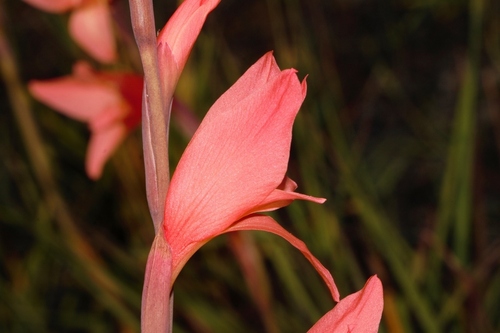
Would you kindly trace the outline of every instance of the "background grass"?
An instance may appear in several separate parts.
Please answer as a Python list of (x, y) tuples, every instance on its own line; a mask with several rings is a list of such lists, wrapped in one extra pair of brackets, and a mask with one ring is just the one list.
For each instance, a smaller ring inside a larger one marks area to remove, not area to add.
[[(295, 67), (301, 79), (307, 75), (308, 95), (295, 124), (289, 176), (298, 182), (300, 191), (329, 199), (322, 205), (298, 202), (273, 214), (278, 221), (301, 239), (333, 274), (343, 297), (361, 288), (369, 275), (378, 274), (384, 284), (385, 306), (380, 332), (500, 332), (500, 224), (500, 175), (499, 171), (500, 133), (500, 3), (493, 1), (341, 1), (269, 0), (251, 1), (225, 0), (211, 14), (197, 42), (178, 87), (177, 96), (202, 118), (212, 103), (260, 56), (272, 49), (281, 68)], [(30, 99), (24, 87), (30, 79), (45, 79), (68, 74), (76, 59), (92, 60), (73, 44), (66, 31), (67, 15), (52, 15), (37, 10), (18, 0), (1, 0), (1, 31), (17, 63), (10, 63), (2, 51), (3, 76), (0, 85), (0, 324), (1, 332), (138, 332), (144, 263), (154, 234), (145, 199), (139, 130), (133, 133), (109, 162), (101, 180), (92, 183), (83, 170), (88, 131), (86, 127)], [(207, 244), (189, 262), (175, 283), (175, 332), (303, 332), (334, 305), (323, 282), (299, 252), (277, 237), (259, 232), (251, 232), (234, 236), (221, 236)], [(104, 69), (140, 70), (128, 22), (126, 0), (112, 1), (122, 62)], [(189, 140), (172, 124), (171, 157), (174, 166)], [(237, 254), (239, 250), (254, 257), (258, 284), (252, 287)], [(155, 1), (158, 28), (162, 27), (177, 5), (173, 1)]]

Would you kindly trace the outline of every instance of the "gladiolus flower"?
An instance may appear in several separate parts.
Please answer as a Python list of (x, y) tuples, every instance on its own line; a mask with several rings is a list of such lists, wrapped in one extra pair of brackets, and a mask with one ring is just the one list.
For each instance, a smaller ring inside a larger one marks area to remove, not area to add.
[(173, 95), (174, 90), (195, 41), (199, 34), (208, 14), (219, 4), (220, 0), (185, 0), (177, 9), (160, 32), (157, 39), (158, 57), (160, 72), (160, 77), (163, 78), (163, 93), (168, 104)]
[(56, 13), (61, 13), (72, 10), (72, 13), (69, 20), (69, 31), (72, 37), (77, 43), (82, 48), (96, 59), (107, 64), (116, 60), (116, 48), (108, 0), (23, 0), (31, 5), (45, 11)]
[(381, 282), (376, 275), (369, 278), (363, 289), (342, 299), (335, 307), (321, 318), (307, 333), (322, 333), (326, 332), (339, 333), (377, 333), (381, 318), (383, 307), (383, 290)]
[[(208, 112), (183, 154), (173, 175), (166, 197), (164, 218), (160, 229), (155, 238), (148, 260), (143, 302), (145, 308), (165, 304), (165, 297), (156, 288), (171, 288), (180, 271), (187, 261), (201, 246), (220, 234), (242, 230), (262, 230), (281, 236), (302, 252), (324, 279), (334, 299), (338, 302), (339, 296), (338, 291), (331, 275), (311, 253), (304, 243), (289, 233), (270, 217), (258, 213), (280, 208), (298, 199), (321, 203), (326, 200), (293, 192), (297, 185), (285, 176), (289, 157), (293, 122), (306, 94), (306, 83), (298, 80), (295, 69), (281, 71), (269, 52), (258, 61), (225, 93), (215, 103)], [(170, 280), (159, 283), (158, 276), (166, 277)]]
[(172, 178), (166, 199), (163, 231), (160, 236), (165, 238), (171, 249), (173, 274), (174, 279), (190, 256), (207, 241), (223, 233), (238, 230), (262, 230), (278, 234), (300, 249), (319, 271), (330, 287), (335, 299), (339, 297), (329, 272), (312, 256), (303, 243), (287, 232), (269, 217), (255, 213), (281, 208), (297, 199), (321, 203), (325, 200), (293, 192), (297, 185), (285, 176), (288, 162), (293, 122), (306, 93), (306, 82), (300, 83), (294, 69), (280, 71), (272, 55), (268, 53), (255, 64), (224, 94), (219, 98), (208, 112), (184, 153)]
[(90, 178), (95, 179), (100, 177), (104, 164), (112, 153), (124, 139), (126, 135), (140, 123), (141, 113), (143, 79), (139, 75), (125, 73), (111, 72), (98, 73), (93, 71), (87, 63), (79, 62), (74, 66), (73, 75), (45, 81), (33, 81), (29, 83), (28, 87), (32, 95), (37, 99), (65, 115), (80, 121), (87, 122), (91, 131), (91, 137), (87, 151), (86, 164), (86, 172)]

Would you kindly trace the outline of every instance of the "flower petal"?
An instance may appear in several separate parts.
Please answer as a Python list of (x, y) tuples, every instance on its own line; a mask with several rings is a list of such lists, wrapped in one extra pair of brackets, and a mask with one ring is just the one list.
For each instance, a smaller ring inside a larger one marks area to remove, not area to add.
[(41, 10), (54, 13), (61, 13), (66, 11), (79, 5), (83, 0), (23, 0), (27, 3)]
[(258, 230), (273, 233), (285, 239), (292, 245), (301, 251), (302, 253), (314, 267), (324, 280), (330, 290), (332, 296), (335, 301), (339, 301), (339, 292), (330, 273), (309, 250), (303, 242), (291, 234), (282, 227), (274, 220), (271, 217), (262, 215), (252, 215), (237, 222), (228, 228), (226, 232), (246, 230)]
[(307, 333), (322, 333), (326, 332), (341, 333), (377, 333), (383, 309), (383, 288), (381, 283), (376, 275), (369, 278), (363, 289), (342, 299), (335, 307), (321, 318)]
[(86, 163), (86, 172), (91, 179), (97, 179), (101, 176), (104, 165), (114, 151), (124, 139), (127, 133), (127, 130), (124, 124), (118, 122), (109, 127), (98, 131), (92, 132), (87, 150)]
[(305, 95), (305, 84), (300, 83), (294, 70), (279, 71), (271, 54), (269, 52), (247, 71), (240, 80), (219, 99), (209, 111), (185, 151), (172, 178), (165, 205), (165, 217), (163, 223), (167, 240), (171, 245), (175, 263), (181, 260), (177, 255), (189, 243), (208, 239), (217, 235), (268, 197), (281, 183), (287, 170), (293, 122)]
[(295, 200), (304, 200), (313, 202), (321, 204), (327, 200), (323, 198), (319, 198), (295, 192), (293, 192), (297, 187), (296, 183), (288, 177), (285, 177), (282, 183), (267, 197), (257, 206), (252, 209), (248, 214), (275, 210), (288, 205)]
[(86, 168), (89, 178), (96, 179), (100, 177), (104, 164), (128, 132), (140, 123), (141, 115), (142, 92), (143, 80), (141, 76), (133, 74), (118, 72), (95, 72), (86, 62), (79, 62), (74, 65), (73, 75), (46, 81), (32, 81), (28, 86), (30, 91), (35, 98), (64, 114), (77, 120), (87, 122), (92, 133), (87, 153)]
[(74, 39), (82, 48), (96, 59), (107, 64), (116, 60), (116, 49), (108, 1), (93, 1), (91, 4), (77, 8), (70, 17), (69, 24), (69, 29), (70, 33)]
[(116, 86), (125, 102), (129, 111), (123, 120), (128, 129), (131, 130), (140, 124), (142, 111), (142, 93), (144, 81), (142, 76), (135, 74), (116, 72), (102, 72), (94, 74), (98, 79), (111, 85)]
[(65, 115), (80, 121), (89, 121), (100, 114), (103, 110), (112, 105), (120, 104), (120, 97), (116, 90), (104, 84), (100, 84), (95, 82), (85, 82), (70, 76), (60, 78), (44, 81), (31, 81), (28, 86), (31, 94), (37, 99)]
[[(219, 4), (220, 0), (185, 0), (178, 8), (170, 18), (165, 26), (160, 32), (158, 36), (158, 45), (163, 44), (167, 44), (171, 52), (168, 57), (172, 56), (177, 66), (179, 73), (176, 73), (178, 77), (184, 66), (195, 41), (199, 34), (208, 14)], [(164, 57), (160, 52), (159, 61)]]
[(157, 39), (158, 64), (160, 71), (160, 77), (163, 78), (161, 90), (166, 102), (169, 103), (173, 96), (175, 87), (183, 69), (193, 46), (209, 13), (217, 6), (220, 0), (185, 0), (177, 9), (164, 27), (160, 32)]

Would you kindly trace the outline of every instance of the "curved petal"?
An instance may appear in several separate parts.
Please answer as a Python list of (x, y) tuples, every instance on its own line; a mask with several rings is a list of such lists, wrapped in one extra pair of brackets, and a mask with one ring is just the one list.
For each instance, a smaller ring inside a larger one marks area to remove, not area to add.
[(101, 62), (108, 63), (115, 61), (116, 57), (116, 49), (108, 1), (94, 1), (91, 4), (77, 8), (70, 17), (69, 26), (70, 33), (76, 42), (88, 53)]
[[(281, 184), (287, 169), (293, 122), (305, 95), (305, 84), (300, 83), (293, 69), (279, 72), (271, 54), (267, 54), (246, 72), (241, 79), (218, 100), (209, 111), (185, 151), (172, 178), (165, 205), (165, 215), (163, 223), (167, 240), (171, 244), (174, 262), (181, 260), (177, 256), (188, 243), (213, 238), (260, 203)], [(267, 73), (276, 72), (263, 79), (255, 73), (262, 73), (267, 66)], [(258, 86), (251, 82), (245, 85), (249, 78), (255, 78), (262, 85)]]
[(292, 245), (302, 252), (302, 253), (314, 267), (321, 276), (329, 288), (333, 298), (335, 301), (339, 301), (339, 292), (330, 273), (309, 250), (303, 242), (291, 234), (282, 227), (274, 220), (271, 217), (262, 215), (252, 215), (237, 222), (226, 230), (225, 232), (248, 230), (257, 230), (269, 232), (280, 236), (286, 240)]
[[(272, 52), (268, 52), (246, 71), (243, 76), (238, 79), (236, 83), (227, 90), (214, 104), (211, 109), (231, 109), (236, 104), (247, 97), (251, 94), (255, 94), (256, 91), (278, 77), (282, 73), (273, 56)], [(302, 97), (300, 104), (305, 96), (305, 87), (303, 91), (297, 95)], [(209, 117), (208, 113), (205, 118)]]
[(335, 307), (321, 318), (307, 333), (322, 333), (326, 332), (341, 333), (377, 333), (383, 309), (383, 288), (379, 278), (375, 275), (368, 280), (363, 289), (342, 299)]
[[(208, 14), (219, 4), (220, 0), (185, 0), (178, 8), (158, 35), (158, 45), (163, 44), (167, 44), (171, 52), (167, 57), (173, 57), (179, 72), (175, 74), (178, 77), (184, 66), (195, 41), (199, 34)], [(164, 55), (160, 53), (159, 58), (160, 63)]]
[(323, 198), (319, 198), (287, 190), (276, 189), (257, 206), (252, 209), (248, 214), (260, 212), (272, 211), (288, 205), (295, 200), (304, 200), (314, 202), (320, 204), (324, 203), (327, 200)]
[(81, 4), (82, 0), (23, 0), (27, 3), (41, 10), (54, 13), (60, 13), (64, 12)]
[(31, 94), (38, 100), (44, 103), (65, 115), (80, 121), (89, 121), (94, 118), (99, 116), (100, 113), (108, 107), (120, 103), (120, 97), (116, 90), (104, 84), (100, 84), (96, 82), (83, 82), (79, 79), (68, 76), (62, 78), (43, 81), (32, 81), (28, 84), (28, 88)]
[(86, 163), (86, 172), (91, 179), (97, 179), (101, 176), (104, 165), (110, 156), (124, 139), (127, 133), (126, 127), (121, 123), (116, 123), (105, 129), (92, 133), (87, 150)]

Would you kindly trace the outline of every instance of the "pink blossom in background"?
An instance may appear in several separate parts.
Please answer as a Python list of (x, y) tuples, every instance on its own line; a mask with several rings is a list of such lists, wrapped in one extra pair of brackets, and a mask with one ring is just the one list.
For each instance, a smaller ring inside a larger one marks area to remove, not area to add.
[(96, 59), (104, 63), (110, 63), (116, 61), (116, 47), (109, 2), (108, 0), (23, 0), (36, 8), (53, 13), (63, 13), (68, 11), (72, 11), (69, 20), (69, 30), (70, 34), (77, 44)]
[(307, 333), (324, 333), (328, 332), (335, 333), (374, 333), (378, 332), (380, 322), (383, 309), (383, 289), (380, 281), (376, 275), (368, 279), (363, 289), (342, 299), (335, 307), (321, 318)]
[(140, 123), (141, 117), (141, 110), (143, 81), (142, 77), (134, 74), (115, 72), (95, 72), (87, 63), (79, 62), (74, 67), (73, 74), (65, 77), (43, 81), (31, 81), (28, 86), (31, 93), (35, 98), (67, 116), (88, 123), (91, 134), (86, 160), (86, 170), (89, 177), (95, 179), (100, 177), (105, 163), (113, 152), (124, 139), (126, 135)]

